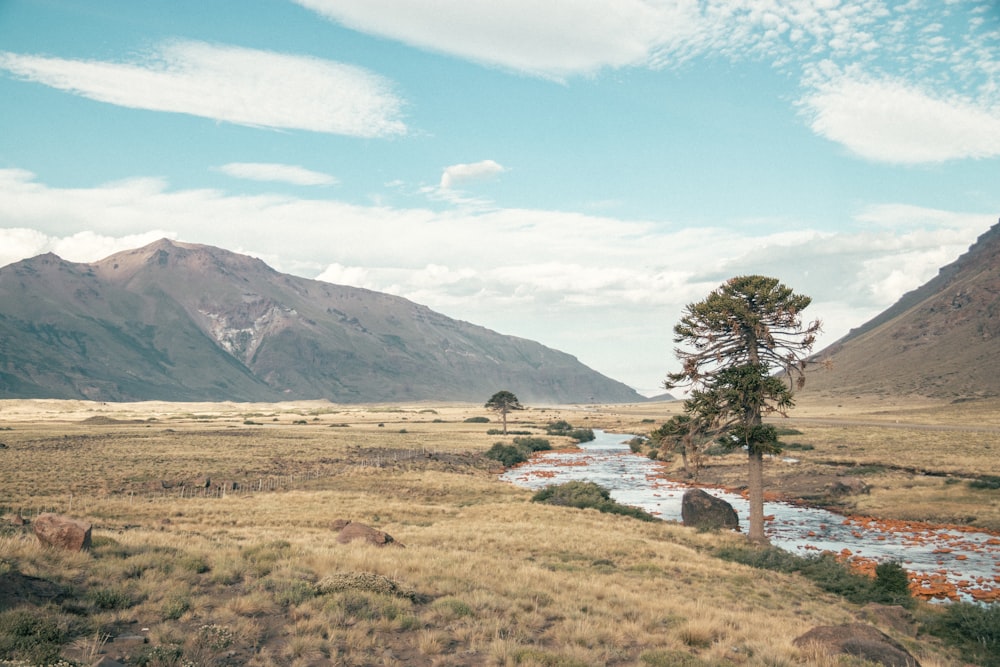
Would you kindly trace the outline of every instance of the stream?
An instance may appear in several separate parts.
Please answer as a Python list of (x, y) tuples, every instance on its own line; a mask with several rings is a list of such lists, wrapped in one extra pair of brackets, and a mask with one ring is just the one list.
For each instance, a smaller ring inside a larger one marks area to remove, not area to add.
[[(826, 551), (836, 553), (860, 569), (872, 571), (875, 563), (896, 560), (911, 574), (911, 586), (915, 594), (926, 599), (976, 600), (983, 602), (1000, 601), (1000, 536), (960, 527), (843, 516), (827, 510), (782, 502), (765, 502), (766, 532), (772, 545), (803, 556)], [(505, 472), (500, 479), (534, 490), (575, 480), (594, 482), (608, 489), (615, 500), (623, 504), (639, 507), (666, 521), (681, 521), (681, 501), (684, 491), (691, 486), (663, 479), (663, 464), (632, 453), (626, 442), (631, 436), (595, 430), (595, 441), (580, 444), (578, 451), (539, 452), (529, 461)], [(730, 503), (739, 514), (741, 527), (747, 527), (749, 512), (748, 501), (740, 495), (713, 488), (703, 488), (709, 493)]]

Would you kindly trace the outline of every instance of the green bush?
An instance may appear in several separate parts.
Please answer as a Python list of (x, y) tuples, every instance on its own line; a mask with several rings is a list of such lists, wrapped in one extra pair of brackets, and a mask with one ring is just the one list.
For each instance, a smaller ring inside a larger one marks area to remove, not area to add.
[(993, 490), (1000, 489), (1000, 476), (996, 476), (984, 475), (968, 483), (969, 487), (974, 489)]
[(529, 460), (527, 452), (513, 445), (497, 442), (486, 452), (485, 456), (501, 463), (506, 467), (510, 467)]
[(560, 420), (549, 423), (546, 428), (546, 433), (550, 435), (570, 437), (579, 443), (593, 441), (595, 437), (593, 430), (588, 428), (575, 428), (570, 424), (564, 420)]
[(966, 662), (984, 667), (1000, 667), (1000, 605), (983, 605), (965, 602), (955, 602), (946, 605), (936, 606), (927, 610), (925, 616), (921, 619), (925, 628), (931, 633), (958, 649)]
[(854, 571), (846, 564), (838, 560), (833, 554), (827, 553), (812, 557), (802, 557), (775, 547), (758, 548), (742, 547), (723, 547), (715, 552), (720, 558), (757, 568), (788, 573), (797, 573), (811, 580), (821, 589), (841, 596), (854, 603), (861, 604), (871, 602), (912, 606), (914, 601), (909, 592), (907, 572), (898, 564), (890, 562), (879, 564), (876, 568), (876, 577), (872, 578)]
[(57, 617), (39, 610), (15, 609), (0, 613), (0, 658), (8, 658), (27, 661), (31, 664), (46, 664), (58, 660), (61, 646), (67, 639), (68, 629)]
[(535, 437), (515, 437), (512, 444), (497, 442), (486, 452), (485, 456), (502, 463), (506, 468), (527, 461), (532, 452), (550, 450), (552, 445), (547, 439)]
[(559, 485), (551, 485), (535, 493), (532, 498), (532, 502), (541, 502), (553, 505), (573, 507), (582, 509), (591, 508), (603, 512), (628, 516), (646, 521), (656, 521), (655, 517), (639, 508), (623, 505), (611, 499), (609, 490), (593, 482), (572, 481)]
[(552, 449), (550, 441), (544, 438), (536, 437), (515, 437), (513, 440), (514, 445), (529, 452), (529, 453), (539, 451), (547, 451)]
[(490, 423), (490, 418), (483, 416), (474, 416), (465, 419), (463, 423)]

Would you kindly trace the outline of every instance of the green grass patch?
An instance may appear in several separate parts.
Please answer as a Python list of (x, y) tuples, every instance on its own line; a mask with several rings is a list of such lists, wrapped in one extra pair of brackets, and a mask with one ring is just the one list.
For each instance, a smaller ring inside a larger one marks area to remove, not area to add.
[(572, 507), (583, 509), (591, 508), (606, 513), (618, 514), (628, 516), (645, 521), (656, 521), (655, 517), (642, 509), (621, 504), (611, 499), (609, 490), (593, 482), (572, 481), (559, 485), (551, 485), (535, 493), (532, 498), (532, 502), (539, 502), (554, 505)]

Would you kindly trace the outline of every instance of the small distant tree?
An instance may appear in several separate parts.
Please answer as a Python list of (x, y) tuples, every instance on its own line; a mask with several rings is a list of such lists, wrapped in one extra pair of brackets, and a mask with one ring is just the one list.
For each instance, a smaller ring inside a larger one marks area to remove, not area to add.
[[(811, 349), (822, 324), (817, 320), (803, 327), (801, 313), (812, 301), (808, 296), (796, 294), (776, 279), (757, 275), (732, 277), (702, 301), (687, 305), (680, 321), (674, 328), (674, 342), (689, 348), (674, 348), (683, 370), (669, 375), (664, 384), (668, 389), (687, 384), (693, 389), (685, 405), (686, 412), (721, 435), (723, 443), (731, 447), (745, 447), (748, 453), (748, 483), (750, 510), (748, 537), (752, 541), (766, 543), (763, 514), (763, 454), (780, 452), (776, 428), (762, 423), (762, 415), (770, 413), (784, 414), (793, 405), (792, 389), (804, 385), (805, 356)], [(777, 370), (783, 372), (788, 382), (774, 374)]]
[(509, 391), (504, 390), (496, 393), (485, 403), (485, 407), (496, 412), (501, 415), (503, 426), (503, 434), (507, 435), (507, 416), (511, 411), (524, 409), (514, 394)]
[(701, 465), (702, 454), (701, 447), (705, 442), (711, 439), (702, 419), (696, 418), (689, 414), (674, 415), (674, 416), (650, 434), (650, 438), (660, 449), (665, 454), (672, 451), (680, 453), (685, 474), (696, 479)]

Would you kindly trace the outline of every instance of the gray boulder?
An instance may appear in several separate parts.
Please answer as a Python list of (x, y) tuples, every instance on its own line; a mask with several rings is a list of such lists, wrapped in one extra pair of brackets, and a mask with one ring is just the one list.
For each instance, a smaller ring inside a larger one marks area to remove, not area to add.
[(739, 530), (739, 521), (737, 513), (729, 503), (713, 496), (698, 488), (686, 490), (682, 498), (681, 513), (684, 526), (696, 527), (701, 530), (711, 530), (726, 529)]
[(919, 662), (900, 644), (873, 626), (859, 623), (833, 626), (820, 626), (812, 629), (794, 640), (795, 645), (803, 648), (811, 646), (827, 655), (848, 655), (860, 658), (866, 661), (890, 667), (920, 667)]

